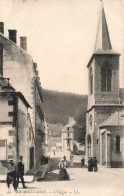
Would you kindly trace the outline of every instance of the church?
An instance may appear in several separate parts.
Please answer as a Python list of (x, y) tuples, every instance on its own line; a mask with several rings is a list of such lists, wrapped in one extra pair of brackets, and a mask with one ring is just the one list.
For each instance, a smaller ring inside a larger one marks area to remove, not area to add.
[(88, 160), (89, 157), (96, 157), (98, 161), (98, 164), (103, 165), (107, 167), (124, 167), (124, 89), (120, 89), (119, 84), (119, 58), (121, 54), (113, 50), (109, 34), (104, 8), (102, 4), (98, 26), (94, 51), (91, 57), (87, 66), (88, 70), (88, 90), (89, 88), (88, 97), (88, 104), (86, 114), (86, 159)]

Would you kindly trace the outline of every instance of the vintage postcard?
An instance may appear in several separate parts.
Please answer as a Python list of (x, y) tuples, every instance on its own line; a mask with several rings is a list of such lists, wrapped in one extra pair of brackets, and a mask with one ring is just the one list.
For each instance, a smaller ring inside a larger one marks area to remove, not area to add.
[(120, 196), (124, 196), (124, 85), (124, 0), (5, 0), (0, 0), (0, 196), (8, 195), (31, 196)]

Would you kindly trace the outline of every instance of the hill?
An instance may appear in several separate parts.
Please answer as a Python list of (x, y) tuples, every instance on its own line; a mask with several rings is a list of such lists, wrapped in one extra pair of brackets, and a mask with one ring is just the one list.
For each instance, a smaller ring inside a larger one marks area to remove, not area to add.
[(43, 104), (46, 121), (53, 124), (57, 124), (57, 123), (65, 125), (69, 122), (68, 121), (69, 116), (77, 116), (80, 112), (78, 111), (82, 111), (84, 113), (86, 112), (87, 102), (87, 95), (81, 95), (70, 93), (61, 92), (55, 91), (50, 90), (42, 89), (43, 97)]

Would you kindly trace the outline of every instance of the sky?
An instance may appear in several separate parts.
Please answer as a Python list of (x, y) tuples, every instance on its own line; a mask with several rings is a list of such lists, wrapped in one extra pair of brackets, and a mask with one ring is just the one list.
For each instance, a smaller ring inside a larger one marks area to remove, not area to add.
[[(101, 0), (5, 0), (0, 0), (0, 21), (4, 22), (5, 30), (5, 34), (8, 38), (8, 29), (16, 29), (18, 39), (17, 45), (20, 45), (19, 36), (27, 36), (27, 52), (33, 57), (33, 61), (37, 62), (42, 88), (65, 92), (70, 92), (80, 94), (88, 94), (88, 75), (86, 66), (94, 50), (97, 29), (100, 10), (101, 10)], [(124, 0), (103, 0), (104, 7), (112, 46), (112, 48), (121, 54), (120, 61), (120, 87), (124, 87), (124, 49)]]

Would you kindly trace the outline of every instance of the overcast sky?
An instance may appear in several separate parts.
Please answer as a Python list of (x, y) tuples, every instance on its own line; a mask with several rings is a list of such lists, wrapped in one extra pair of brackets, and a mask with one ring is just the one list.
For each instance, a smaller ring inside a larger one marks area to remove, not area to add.
[[(43, 88), (67, 92), (71, 92), (81, 94), (88, 94), (88, 87), (87, 80), (88, 78), (86, 66), (93, 52), (96, 37), (99, 15), (101, 8), (101, 0), (0, 0), (0, 21), (5, 23), (5, 34), (8, 38), (8, 29), (17, 29), (18, 43), (19, 46), (19, 36), (27, 36), (29, 54), (33, 57), (34, 62), (37, 62), (40, 75), (41, 84)], [(104, 0), (103, 2), (111, 41), (113, 49), (121, 53), (120, 64), (120, 86), (123, 87), (124, 65), (124, 17), (124, 0)]]

